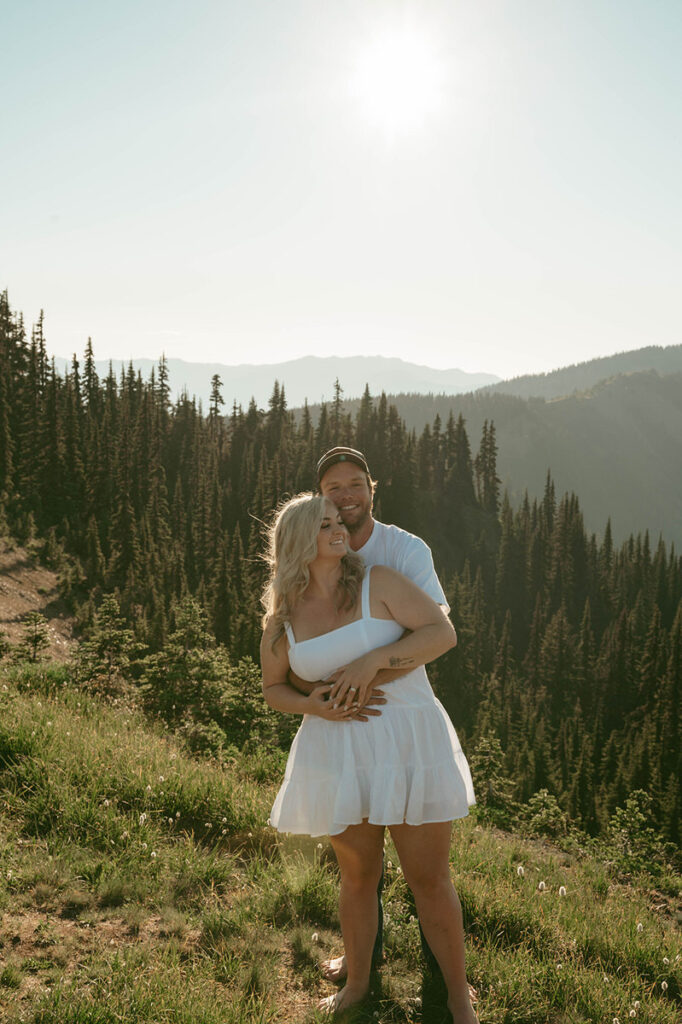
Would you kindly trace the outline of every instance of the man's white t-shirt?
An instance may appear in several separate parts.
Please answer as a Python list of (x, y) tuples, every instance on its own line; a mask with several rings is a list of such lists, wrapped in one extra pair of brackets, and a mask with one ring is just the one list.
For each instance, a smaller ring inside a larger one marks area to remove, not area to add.
[(448, 612), (449, 606), (434, 567), (431, 550), (422, 539), (394, 525), (388, 525), (375, 521), (371, 535), (363, 547), (355, 552), (361, 556), (368, 567), (375, 565), (383, 565), (398, 571), (416, 583), (423, 591)]

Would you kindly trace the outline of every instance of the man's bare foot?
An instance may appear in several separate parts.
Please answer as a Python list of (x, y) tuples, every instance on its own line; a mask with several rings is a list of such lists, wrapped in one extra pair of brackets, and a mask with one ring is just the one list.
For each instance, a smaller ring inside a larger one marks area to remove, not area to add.
[(363, 1001), (369, 992), (369, 988), (357, 988), (346, 985), (343, 989), (336, 993), (321, 1000), (318, 1004), (317, 1009), (329, 1015), (335, 1015), (347, 1010)]
[(345, 955), (337, 957), (330, 958), (322, 962), (321, 969), (323, 977), (335, 983), (339, 983), (345, 980), (347, 975), (347, 969)]

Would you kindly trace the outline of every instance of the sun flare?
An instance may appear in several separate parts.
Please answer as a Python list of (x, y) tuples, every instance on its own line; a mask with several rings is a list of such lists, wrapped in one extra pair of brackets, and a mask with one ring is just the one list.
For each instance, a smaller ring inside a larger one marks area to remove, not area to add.
[(447, 69), (433, 41), (423, 34), (410, 28), (402, 28), (377, 36), (358, 51), (351, 78), (350, 91), (367, 119), (390, 136), (412, 133), (441, 108)]

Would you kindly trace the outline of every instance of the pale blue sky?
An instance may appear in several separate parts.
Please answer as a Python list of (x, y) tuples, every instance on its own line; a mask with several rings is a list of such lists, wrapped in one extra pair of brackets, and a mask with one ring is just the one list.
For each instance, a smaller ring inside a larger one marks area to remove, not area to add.
[[(25, 0), (2, 5), (3, 55), (0, 64), (3, 153), (0, 163), (0, 285), (30, 324), (44, 307), (49, 351), (59, 355), (80, 354), (91, 334), (97, 358), (174, 356), (196, 361), (273, 362), (308, 354), (380, 354), (509, 377), (645, 345), (681, 342), (682, 3), (651, 0), (420, 0), (416, 3), (347, 0), (123, 1), (112, 3)], [(443, 74), (439, 109), (392, 133), (370, 116), (366, 102), (353, 93), (354, 70), (372, 43), (401, 24), (423, 40)]]

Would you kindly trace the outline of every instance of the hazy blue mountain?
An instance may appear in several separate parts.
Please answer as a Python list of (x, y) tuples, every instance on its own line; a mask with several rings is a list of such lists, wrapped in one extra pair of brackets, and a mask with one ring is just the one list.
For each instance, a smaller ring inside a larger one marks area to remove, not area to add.
[[(223, 384), (223, 395), (228, 411), (234, 401), (246, 407), (253, 396), (259, 407), (266, 408), (276, 379), (284, 386), (289, 407), (300, 405), (307, 399), (310, 403), (332, 399), (335, 379), (340, 379), (346, 398), (360, 397), (368, 383), (371, 393), (390, 392), (442, 393), (450, 395), (474, 391), (501, 379), (491, 374), (466, 372), (456, 369), (438, 369), (406, 362), (400, 359), (376, 356), (326, 357), (307, 356), (278, 364), (241, 364), (237, 365), (197, 363), (176, 359), (168, 359), (169, 380), (174, 400), (183, 390), (202, 401), (203, 408), (207, 410), (212, 376), (219, 373)], [(133, 366), (146, 379), (157, 362), (147, 359), (132, 359)], [(109, 360), (95, 360), (99, 377), (106, 376), (109, 370)], [(111, 360), (116, 376), (129, 366), (128, 362)], [(58, 356), (55, 361), (59, 372), (64, 373), (68, 361)]]
[(652, 346), (595, 359), (561, 368), (551, 372), (517, 377), (499, 382), (488, 387), (489, 391), (525, 397), (555, 398), (586, 390), (603, 380), (616, 375), (655, 369), (660, 375), (682, 372), (682, 345), (664, 347)]
[[(649, 529), (654, 542), (661, 531), (665, 539), (682, 546), (682, 373), (662, 376), (651, 371), (618, 376), (602, 382), (588, 391), (558, 399), (524, 398), (484, 391), (460, 396), (387, 395), (388, 402), (395, 405), (409, 427), (419, 432), (439, 414), (444, 430), (449, 414), (464, 416), (474, 455), (486, 419), (495, 423), (498, 448), (498, 474), (516, 506), (527, 489), (531, 497), (542, 496), (547, 472), (550, 468), (559, 494), (573, 490), (580, 499), (588, 529), (601, 535), (610, 516), (616, 541)], [(354, 414), (358, 403), (349, 401), (344, 408)], [(314, 419), (318, 408), (311, 407)]]

